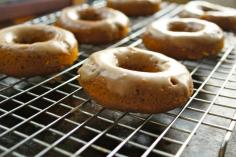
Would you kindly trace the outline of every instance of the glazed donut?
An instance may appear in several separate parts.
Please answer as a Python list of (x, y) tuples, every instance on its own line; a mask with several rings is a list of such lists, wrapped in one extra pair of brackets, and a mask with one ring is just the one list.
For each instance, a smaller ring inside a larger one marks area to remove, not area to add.
[(118, 11), (108, 8), (98, 8), (90, 7), (86, 5), (82, 5), (84, 6), (79, 6), (66, 8), (62, 11), (61, 15), (56, 23), (57, 26), (64, 28), (74, 33), (74, 34), (79, 42), (79, 43), (92, 44), (104, 44), (116, 41), (121, 39), (127, 35), (129, 30), (129, 19), (122, 13)]
[(152, 23), (147, 29), (143, 36), (143, 42), (146, 48), (155, 51), (165, 54), (168, 56), (178, 59), (200, 59), (209, 56), (216, 56), (221, 50), (224, 46), (224, 38), (223, 31), (215, 24), (204, 20), (189, 18), (183, 19), (170, 19), (160, 20)]
[(150, 15), (155, 13), (160, 10), (160, 8), (161, 0), (107, 0), (107, 6), (114, 9), (119, 10), (129, 16), (141, 16)]
[(185, 18), (188, 17), (204, 19), (212, 22), (217, 24), (218, 25), (222, 28), (226, 30), (236, 30), (236, 10), (232, 8), (225, 7), (207, 2), (203, 1), (193, 1), (186, 4), (186, 5), (183, 11), (180, 15), (180, 16)]
[(0, 30), (0, 73), (12, 76), (19, 77), (29, 77), (33, 76), (44, 75), (54, 73), (72, 64), (77, 59), (78, 55), (78, 47), (77, 42), (73, 34), (65, 30), (58, 28), (54, 26), (40, 25), (17, 25), (19, 26), (14, 26)]
[(187, 69), (183, 65), (172, 59), (161, 54), (136, 48), (128, 47), (120, 47), (122, 48), (117, 48), (100, 51), (95, 53), (90, 56), (79, 70), (79, 83), (84, 89), (86, 93), (98, 103), (108, 108), (124, 111), (138, 112), (143, 113), (153, 113), (164, 112), (183, 105), (191, 95), (193, 91), (193, 85), (191, 77)]

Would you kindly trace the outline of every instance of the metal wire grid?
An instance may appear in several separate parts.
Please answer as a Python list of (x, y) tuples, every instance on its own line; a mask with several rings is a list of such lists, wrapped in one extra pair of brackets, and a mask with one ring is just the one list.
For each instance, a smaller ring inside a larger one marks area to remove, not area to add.
[[(86, 45), (82, 45), (80, 60), (71, 67), (51, 77), (41, 77), (16, 79), (3, 75), (0, 76), (0, 148), (1, 156), (104, 156), (165, 156), (170, 157), (183, 155), (184, 156), (191, 156), (195, 151), (194, 145), (197, 140), (199, 150), (205, 150), (201, 154), (208, 153), (217, 154), (221, 143), (223, 155), (225, 145), (235, 125), (236, 115), (235, 110), (236, 94), (234, 91), (236, 88), (236, 74), (235, 65), (236, 55), (232, 42), (234, 38), (232, 34), (227, 34), (227, 45), (224, 51), (215, 59), (205, 59), (197, 62), (189, 61), (182, 61), (189, 69), (194, 80), (195, 89), (193, 95), (184, 107), (173, 110), (166, 113), (151, 115), (128, 113), (110, 110), (103, 107), (90, 100), (78, 83), (76, 71), (83, 62), (89, 53), (108, 47), (127, 46), (129, 45), (143, 47), (141, 40), (139, 38), (144, 31), (143, 27), (151, 21), (160, 18), (169, 18), (174, 16), (180, 12), (183, 7), (173, 4), (165, 5), (165, 9), (153, 16), (146, 18), (132, 19), (133, 23), (132, 29), (128, 37), (110, 46), (96, 47)], [(55, 13), (51, 15), (36, 19), (31, 23), (48, 23), (51, 18), (51, 23), (56, 20)], [(207, 137), (208, 145), (204, 143)]]

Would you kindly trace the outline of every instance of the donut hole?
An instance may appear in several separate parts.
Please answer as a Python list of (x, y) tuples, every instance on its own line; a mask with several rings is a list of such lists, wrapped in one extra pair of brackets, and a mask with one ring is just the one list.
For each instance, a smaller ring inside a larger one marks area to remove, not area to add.
[(87, 8), (78, 12), (79, 18), (80, 20), (91, 21), (98, 21), (103, 19), (102, 15), (98, 11), (93, 8)]
[(27, 30), (25, 31), (17, 32), (13, 41), (14, 43), (21, 44), (31, 44), (39, 42), (45, 42), (50, 40), (54, 37), (54, 33), (52, 32), (50, 32), (42, 30)]
[(178, 80), (174, 77), (171, 77), (170, 79), (170, 83), (174, 86), (178, 84)]
[(171, 22), (170, 24), (169, 22), (168, 29), (169, 31), (178, 32), (196, 32), (201, 31), (204, 27), (204, 25), (194, 22), (186, 22), (188, 23), (182, 22)]
[(162, 69), (161, 65), (160, 65), (158, 60), (154, 59), (153, 58), (152, 56), (135, 53), (130, 54), (125, 56), (118, 56), (118, 66), (125, 69), (134, 71), (145, 72), (153, 72), (153, 73), (157, 72), (161, 72), (163, 68)]

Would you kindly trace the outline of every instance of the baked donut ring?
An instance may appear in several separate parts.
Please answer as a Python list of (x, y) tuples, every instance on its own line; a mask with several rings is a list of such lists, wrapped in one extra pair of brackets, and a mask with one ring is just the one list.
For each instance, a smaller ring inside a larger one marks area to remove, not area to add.
[(183, 12), (179, 15), (182, 17), (187, 17), (198, 18), (210, 21), (217, 24), (218, 25), (222, 28), (226, 30), (236, 30), (236, 10), (232, 8), (225, 7), (207, 2), (203, 1), (192, 1), (185, 5)]
[(153, 113), (164, 112), (180, 106), (184, 104), (192, 94), (193, 90), (193, 85), (191, 77), (187, 69), (175, 60), (161, 54), (136, 48), (128, 47), (120, 47), (122, 48), (117, 48), (100, 51), (95, 53), (90, 56), (79, 70), (78, 73), (80, 74), (79, 81), (80, 84), (89, 95), (97, 102), (108, 108), (124, 111), (147, 113)]
[(0, 30), (0, 73), (12, 76), (19, 77), (29, 77), (33, 76), (44, 75), (54, 73), (72, 64), (77, 59), (78, 55), (78, 47), (77, 42), (73, 34), (65, 30), (58, 28), (54, 26), (40, 25), (17, 25), (19, 26), (14, 26)]
[(150, 15), (155, 13), (160, 10), (160, 8), (161, 0), (107, 0), (107, 6), (114, 9), (119, 10), (129, 16), (141, 16)]
[(151, 24), (147, 29), (143, 36), (143, 42), (146, 48), (155, 51), (165, 54), (168, 56), (178, 59), (200, 59), (209, 56), (215, 56), (221, 51), (224, 46), (224, 38), (223, 31), (215, 24), (204, 20), (189, 18), (182, 19), (169, 19), (159, 20)]
[(56, 23), (57, 26), (64, 28), (74, 33), (74, 34), (79, 42), (79, 43), (92, 44), (104, 44), (116, 41), (121, 39), (127, 35), (129, 30), (129, 20), (127, 16), (120, 12), (112, 9), (110, 8), (98, 8), (90, 7), (87, 5), (81, 5), (83, 6), (70, 7), (66, 8), (62, 11), (61, 15)]

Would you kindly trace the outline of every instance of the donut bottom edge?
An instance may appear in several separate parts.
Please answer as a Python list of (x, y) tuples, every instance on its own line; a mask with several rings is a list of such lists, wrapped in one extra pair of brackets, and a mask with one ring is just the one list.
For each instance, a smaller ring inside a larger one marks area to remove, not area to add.
[(98, 77), (93, 80), (89, 81), (85, 81), (78, 79), (79, 83), (83, 86), (84, 91), (97, 103), (105, 107), (110, 109), (128, 112), (143, 113), (145, 114), (150, 113), (158, 113), (165, 112), (184, 105), (192, 94), (193, 92), (193, 85), (192, 81), (189, 81), (188, 89), (187, 87), (181, 92), (176, 92), (176, 90), (172, 90), (169, 88), (175, 88), (168, 86), (164, 88), (160, 89), (156, 89), (154, 93), (154, 91), (140, 90), (143, 88), (137, 88), (139, 89), (138, 93), (135, 89), (132, 95), (120, 95), (110, 91), (106, 87), (106, 80), (100, 77)]

